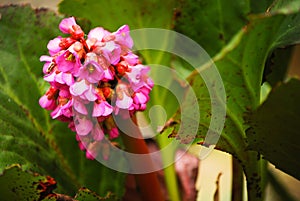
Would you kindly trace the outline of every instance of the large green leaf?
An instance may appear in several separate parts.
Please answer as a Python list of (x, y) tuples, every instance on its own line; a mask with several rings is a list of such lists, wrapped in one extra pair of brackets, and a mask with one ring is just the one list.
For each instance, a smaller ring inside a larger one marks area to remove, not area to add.
[(247, 135), (249, 143), (249, 149), (259, 151), (268, 160), (273, 163), (276, 167), (293, 176), (300, 180), (300, 175), (299, 171), (300, 167), (300, 163), (298, 159), (300, 152), (299, 145), (300, 137), (299, 133), (300, 127), (300, 80), (293, 79), (286, 84), (282, 84), (273, 89), (268, 98), (257, 110), (249, 115), (249, 123), (251, 126), (247, 131)]
[[(58, 191), (70, 194), (75, 193), (78, 188), (84, 186), (104, 196), (108, 190), (115, 193), (120, 197), (123, 193), (124, 174), (116, 172), (105, 167), (96, 161), (90, 161), (86, 159), (83, 152), (79, 150), (75, 138), (75, 134), (68, 129), (66, 124), (51, 120), (48, 112), (41, 108), (38, 103), (39, 97), (44, 93), (46, 87), (42, 78), (42, 63), (38, 61), (40, 56), (47, 53), (46, 46), (49, 40), (59, 35), (58, 25), (61, 19), (52, 12), (47, 11), (43, 9), (39, 10), (34, 10), (29, 6), (5, 6), (0, 8), (1, 17), (0, 22), (0, 111), (0, 147), (1, 151), (0, 156), (0, 173), (7, 166), (13, 164), (21, 164), (23, 169), (28, 169), (38, 173), (50, 175), (58, 181)], [(113, 176), (114, 182), (101, 182), (108, 181)]]
[[(44, 192), (41, 185), (44, 183), (46, 183), (48, 179), (44, 176), (42, 176), (35, 174), (35, 175), (29, 172), (26, 172), (22, 171), (20, 167), (16, 166), (13, 166), (8, 169), (7, 169), (1, 174), (0, 179), (0, 188), (1, 200), (5, 201), (18, 200), (41, 200), (44, 198), (43, 193)], [(52, 183), (52, 187), (49, 184), (49, 188), (51, 188), (56, 185)]]
[(0, 187), (1, 200), (5, 201), (18, 200), (28, 200), (35, 201), (40, 200), (47, 201), (54, 200), (52, 201), (65, 200), (99, 201), (104, 200), (109, 200), (113, 201), (118, 199), (113, 194), (109, 193), (104, 197), (101, 197), (95, 193), (86, 188), (80, 188), (76, 195), (74, 199), (68, 195), (55, 193), (57, 182), (52, 178), (48, 176), (44, 176), (28, 171), (23, 171), (20, 166), (14, 165), (4, 170), (0, 177)]
[(104, 197), (101, 197), (96, 194), (97, 193), (92, 192), (88, 189), (83, 188), (81, 189), (77, 193), (75, 197), (76, 200), (81, 201), (104, 201), (102, 200), (109, 201), (113, 201), (118, 200), (113, 194), (109, 193)]
[(108, 1), (102, 0), (63, 0), (59, 5), (59, 12), (69, 15), (72, 15), (90, 20), (93, 27), (101, 26), (112, 31), (115, 30), (124, 24), (127, 24), (133, 29), (150, 27), (153, 28), (170, 28), (173, 14), (173, 8), (175, 7), (176, 1), (172, 0), (167, 0), (163, 2), (158, 0), (153, 0), (151, 1), (143, 0), (121, 1), (115, 0)]
[[(249, 16), (250, 22), (234, 35), (230, 41), (213, 59), (214, 62), (222, 78), (226, 93), (226, 120), (224, 128), (217, 145), (217, 147), (232, 154), (246, 163), (248, 159), (247, 152), (243, 152), (247, 147), (245, 130), (248, 126), (244, 120), (244, 114), (248, 111), (254, 110), (260, 105), (260, 94), (262, 75), (266, 60), (268, 56), (276, 47), (288, 45), (298, 42), (300, 37), (299, 33), (300, 15), (298, 11), (300, 7), (300, 1), (291, 1), (291, 4), (287, 3), (279, 7), (275, 5), (267, 14), (253, 14)], [(203, 79), (196, 70), (189, 76), (189, 81), (192, 85), (198, 99), (198, 103), (200, 110), (200, 122), (197, 135), (197, 140), (201, 142), (206, 136), (211, 119), (211, 101), (215, 102), (220, 105), (224, 104), (219, 97), (211, 98), (209, 92)], [(180, 123), (180, 111), (174, 117), (173, 130), (168, 129), (166, 133), (175, 135), (180, 138), (177, 134)], [(209, 62), (205, 65), (198, 68), (200, 72), (207, 77), (211, 76), (206, 74), (211, 67)], [(194, 103), (188, 104), (188, 96), (185, 110), (191, 110), (195, 107)], [(194, 121), (183, 126), (193, 127)], [(205, 142), (209, 144), (209, 139)]]
[(181, 2), (177, 10), (177, 14), (175, 17), (175, 30), (186, 35), (194, 40), (199, 44), (212, 56), (219, 52), (231, 39), (233, 35), (245, 25), (247, 21), (246, 16), (250, 11), (250, 5), (249, 1), (243, 0), (239, 1), (231, 0), (228, 1), (216, 0), (209, 1), (205, 0), (186, 0)]

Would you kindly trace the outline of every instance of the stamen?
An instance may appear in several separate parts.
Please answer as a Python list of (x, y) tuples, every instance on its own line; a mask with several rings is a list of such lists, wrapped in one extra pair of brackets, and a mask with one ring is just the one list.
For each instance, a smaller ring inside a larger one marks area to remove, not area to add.
[(95, 70), (94, 66), (92, 64), (88, 64), (87, 67), (88, 70), (91, 75)]

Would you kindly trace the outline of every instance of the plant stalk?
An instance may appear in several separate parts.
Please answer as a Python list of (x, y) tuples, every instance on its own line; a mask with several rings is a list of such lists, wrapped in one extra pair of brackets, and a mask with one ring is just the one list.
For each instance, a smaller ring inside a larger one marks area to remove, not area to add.
[[(131, 136), (121, 132), (121, 136), (126, 150), (129, 152), (137, 154), (145, 154), (143, 158), (144, 160), (140, 162), (148, 165), (148, 167), (153, 165), (152, 160), (149, 155), (149, 151), (140, 131), (137, 126), (132, 125), (132, 121), (123, 119), (118, 122), (122, 122), (123, 126), (126, 125), (128, 131), (131, 131)], [(139, 174), (134, 174), (135, 178), (137, 187), (140, 193), (142, 200), (149, 201), (163, 201), (165, 200), (161, 190), (160, 184), (158, 180), (156, 172), (149, 172), (151, 173)], [(130, 169), (131, 168), (134, 173), (135, 166), (135, 162), (129, 161), (131, 165)], [(133, 123), (136, 125), (136, 118), (134, 115), (132, 118)]]
[(265, 162), (262, 158), (261, 160), (261, 155), (256, 152), (252, 151), (248, 151), (248, 160), (242, 162), (243, 167), (245, 175), (246, 175), (247, 185), (248, 201), (262, 201), (264, 197), (265, 187), (265, 178), (263, 178), (265, 175), (265, 169), (266, 167)]
[(244, 184), (243, 175), (243, 170), (241, 165), (236, 158), (232, 157), (232, 196), (231, 200), (234, 201), (239, 201), (243, 200), (243, 182)]
[[(178, 185), (176, 172), (175, 167), (175, 154), (176, 150), (172, 148), (172, 150), (165, 151), (161, 151), (161, 155), (162, 159), (163, 167), (167, 167), (163, 169), (164, 173), (164, 177), (169, 197), (170, 200), (175, 201), (180, 201), (180, 197)], [(161, 150), (170, 143), (171, 140), (165, 136), (158, 136), (157, 139), (158, 144)]]

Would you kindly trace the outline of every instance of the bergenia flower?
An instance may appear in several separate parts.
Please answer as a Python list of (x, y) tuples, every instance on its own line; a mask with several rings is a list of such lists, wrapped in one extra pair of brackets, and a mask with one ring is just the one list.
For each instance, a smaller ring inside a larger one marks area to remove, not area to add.
[(153, 86), (153, 81), (148, 77), (149, 67), (145, 66), (140, 62), (139, 57), (130, 50), (133, 46), (133, 41), (130, 34), (128, 25), (124, 25), (114, 32), (110, 32), (101, 27), (93, 28), (86, 36), (73, 17), (63, 19), (59, 25), (61, 32), (69, 35), (66, 37), (59, 36), (49, 41), (47, 47), (50, 55), (41, 56), (40, 61), (45, 62), (43, 69), (44, 76), (44, 80), (50, 83), (50, 87), (45, 94), (40, 98), (39, 103), (43, 108), (51, 111), (51, 117), (64, 122), (68, 122), (68, 126), (72, 131), (76, 132), (76, 139), (81, 150), (86, 151), (86, 157), (89, 159), (94, 159), (98, 157), (102, 157), (106, 160), (109, 156), (109, 149), (107, 145), (120, 135), (117, 125), (114, 121), (113, 115), (119, 115), (123, 118), (129, 118), (138, 111), (142, 111), (146, 109), (146, 105), (149, 100), (149, 94)]

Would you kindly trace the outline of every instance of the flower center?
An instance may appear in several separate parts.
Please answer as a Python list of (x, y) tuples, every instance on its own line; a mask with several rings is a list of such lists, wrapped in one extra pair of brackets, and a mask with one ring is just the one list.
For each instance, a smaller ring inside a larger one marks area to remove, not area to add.
[(75, 57), (70, 51), (67, 55), (66, 53), (66, 60), (69, 61), (74, 62), (75, 61)]
[(92, 74), (95, 70), (94, 66), (92, 64), (88, 64), (87, 68), (90, 74)]

